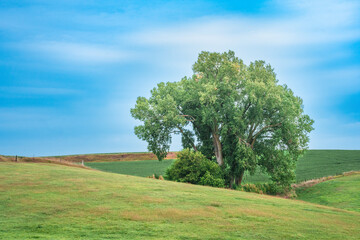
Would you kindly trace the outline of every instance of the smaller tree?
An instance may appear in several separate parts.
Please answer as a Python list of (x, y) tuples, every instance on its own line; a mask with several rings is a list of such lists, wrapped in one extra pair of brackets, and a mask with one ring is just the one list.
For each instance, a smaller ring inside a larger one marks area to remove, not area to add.
[(170, 180), (181, 182), (185, 182), (195, 184), (212, 186), (217, 187), (224, 187), (225, 185), (222, 169), (219, 167), (217, 163), (210, 160), (205, 157), (202, 153), (198, 151), (196, 152), (189, 149), (185, 149), (177, 154), (177, 159), (171, 167), (167, 170), (166, 174), (166, 178)]

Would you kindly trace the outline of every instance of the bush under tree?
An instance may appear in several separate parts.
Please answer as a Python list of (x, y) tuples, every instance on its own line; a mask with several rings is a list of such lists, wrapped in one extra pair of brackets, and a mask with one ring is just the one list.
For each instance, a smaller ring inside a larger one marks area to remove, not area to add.
[(167, 169), (166, 174), (166, 179), (170, 180), (195, 184), (212, 186), (217, 187), (224, 187), (225, 185), (222, 169), (218, 165), (217, 163), (206, 158), (202, 153), (198, 151), (196, 152), (189, 149), (185, 149), (178, 153), (176, 161)]

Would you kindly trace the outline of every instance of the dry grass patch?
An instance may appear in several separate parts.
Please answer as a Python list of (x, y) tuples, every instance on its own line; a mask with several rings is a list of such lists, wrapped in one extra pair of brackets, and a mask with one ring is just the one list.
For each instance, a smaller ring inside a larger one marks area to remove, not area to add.
[(161, 198), (156, 197), (158, 198), (147, 196), (142, 196), (140, 200), (147, 203), (164, 203), (166, 202), (165, 199)]
[(97, 216), (101, 216), (107, 214), (108, 214), (112, 211), (111, 210), (109, 207), (103, 206), (97, 206), (97, 207), (90, 209), (89, 212), (91, 215)]
[(70, 161), (67, 161), (63, 159), (48, 157), (22, 157), (18, 156), (17, 159), (17, 161), (15, 161), (15, 157), (5, 156), (0, 155), (0, 162), (4, 162), (23, 163), (40, 163), (38, 164), (45, 163), (49, 163), (68, 166), (74, 167), (87, 169), (92, 170), (96, 170), (82, 165), (78, 163)]
[(21, 182), (14, 182), (10, 184), (9, 185), (10, 189), (11, 187), (26, 186), (38, 186), (43, 184), (40, 182), (33, 182), (27, 181), (23, 181)]
[(263, 217), (271, 219), (284, 219), (284, 216), (279, 215), (275, 214), (270, 211), (264, 211), (262, 208), (261, 210), (257, 208), (241, 207), (243, 208), (236, 207), (238, 208), (233, 208), (231, 209), (226, 212), (232, 216), (236, 215), (241, 216), (245, 216), (249, 217), (250, 216), (259, 217)]
[[(78, 163), (83, 161), (86, 162), (105, 162), (124, 161), (128, 161), (149, 160), (157, 160), (157, 158), (155, 154), (151, 153), (110, 153), (108, 154), (93, 154), (71, 155), (66, 156), (48, 157), (45, 158), (51, 158), (60, 159), (64, 161), (73, 162), (78, 162)], [(175, 152), (169, 152), (166, 158), (164, 159), (175, 159), (177, 153)]]
[(124, 211), (120, 214), (126, 219), (136, 221), (161, 221), (165, 220), (170, 221), (188, 221), (196, 219), (208, 218), (212, 218), (217, 216), (218, 210), (214, 208), (205, 207), (205, 208), (184, 209), (172, 208), (163, 208), (148, 210), (150, 209), (143, 209), (136, 211)]
[(222, 206), (223, 205), (219, 202), (211, 202), (210, 205), (212, 207), (214, 207), (218, 208)]

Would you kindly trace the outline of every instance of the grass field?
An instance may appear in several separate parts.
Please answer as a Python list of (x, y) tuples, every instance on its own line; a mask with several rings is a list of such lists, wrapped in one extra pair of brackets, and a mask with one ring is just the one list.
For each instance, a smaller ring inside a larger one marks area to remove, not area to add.
[(0, 163), (0, 239), (171, 239), (357, 239), (360, 234), (360, 213), (347, 211), (305, 202), (243, 192), (130, 176), (45, 163)]
[(309, 188), (301, 188), (296, 191), (299, 199), (310, 202), (317, 203), (322, 205), (331, 206), (338, 208), (354, 211), (360, 212), (360, 171), (356, 174), (340, 177), (334, 179), (319, 183)]
[[(322, 177), (341, 174), (345, 172), (356, 170), (360, 170), (360, 150), (308, 150), (304, 156), (300, 158), (297, 164), (296, 175), (296, 182), (300, 182), (305, 181), (311, 179), (321, 178)], [(267, 182), (268, 178), (265, 174), (261, 173), (257, 173), (253, 176), (246, 175), (243, 182), (248, 183)]]
[[(360, 170), (360, 150), (309, 150), (298, 162), (296, 171), (297, 177), (297, 182), (298, 182), (321, 177), (340, 174), (344, 172), (355, 170)], [(155, 160), (149, 161), (111, 162), (106, 162), (86, 163), (86, 165), (100, 170), (118, 173), (145, 177), (153, 174), (164, 175), (166, 168), (171, 165), (172, 160), (166, 160), (162, 163)], [(244, 179), (244, 183), (257, 183), (270, 181), (266, 174), (257, 172), (254, 176), (245, 175)]]
[(129, 175), (145, 177), (150, 176), (154, 174), (159, 175), (163, 175), (168, 167), (172, 164), (174, 160), (164, 160), (160, 162), (157, 160), (145, 160), (143, 161), (135, 161), (113, 162), (92, 162), (86, 163), (86, 166), (104, 171)]
[[(155, 160), (157, 159), (156, 155), (152, 153), (148, 152), (135, 152), (131, 153), (127, 152), (129, 153), (102, 153), (92, 154), (70, 155), (59, 156), (45, 157), (42, 158), (58, 159), (61, 159), (70, 162), (74, 162), (81, 163), (82, 161), (87, 162), (105, 162), (122, 161)], [(166, 158), (167, 159), (175, 159), (176, 157), (176, 152), (169, 152)]]

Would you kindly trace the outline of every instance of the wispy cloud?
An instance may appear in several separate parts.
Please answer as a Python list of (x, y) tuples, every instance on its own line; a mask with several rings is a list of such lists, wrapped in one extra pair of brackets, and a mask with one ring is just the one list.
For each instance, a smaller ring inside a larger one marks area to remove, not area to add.
[(22, 95), (33, 95), (31, 96), (38, 95), (62, 95), (77, 94), (81, 92), (80, 90), (76, 89), (60, 88), (40, 87), (12, 87), (8, 86), (10, 87), (0, 87), (0, 93), (4, 94), (8, 94), (13, 96)]
[(346, 124), (345, 126), (351, 128), (357, 128), (355, 129), (359, 128), (360, 130), (360, 121), (356, 122), (354, 122)]
[(194, 48), (209, 49), (240, 49), (248, 55), (257, 55), (257, 53), (271, 53), (286, 52), (290, 50), (296, 53), (299, 47), (306, 48), (351, 41), (356, 40), (360, 38), (360, 30), (358, 22), (360, 11), (360, 4), (357, 2), (350, 2), (343, 4), (336, 1), (316, 2), (311, 2), (301, 1), (296, 4), (285, 4), (282, 2), (283, 7), (294, 10), (295, 14), (276, 17), (238, 16), (218, 16), (201, 18), (181, 24), (176, 24), (150, 29), (146, 29), (129, 36), (130, 41), (140, 44), (150, 46), (175, 47), (180, 51), (188, 49), (192, 52)]
[(214, 17), (201, 19), (182, 25), (177, 25), (154, 29), (147, 29), (131, 36), (131, 40), (137, 43), (146, 45), (177, 46), (195, 46), (212, 47), (235, 46), (247, 46), (282, 47), (306, 46), (310, 44), (316, 44), (333, 43), (356, 40), (360, 37), (360, 29), (350, 29), (342, 30), (340, 35), (336, 26), (328, 27), (321, 22), (314, 19), (308, 19), (306, 14), (301, 16), (278, 19), (262, 19), (247, 17)]
[[(133, 135), (133, 126), (137, 124), (128, 113), (139, 95), (149, 96), (149, 90), (161, 81), (177, 81), (186, 75), (191, 75), (191, 67), (200, 51), (222, 51), (232, 50), (247, 63), (259, 59), (265, 60), (273, 66), (281, 84), (286, 84), (299, 96), (303, 98), (306, 112), (315, 120), (316, 129), (312, 134), (311, 148), (360, 148), (355, 141), (359, 132), (358, 102), (360, 89), (360, 5), (360, 1), (321, 0), (307, 1), (273, 0), (256, 3), (244, 4), (239, 1), (220, 3), (213, 1), (171, 1), (167, 3), (160, 1), (106, 1), (70, 1), (59, 3), (40, 0), (27, 2), (21, 5), (9, 2), (0, 8), (0, 72), (1, 76), (0, 85), (0, 130), (9, 133), (0, 144), (2, 152), (7, 152), (18, 143), (23, 131), (28, 132), (28, 141), (45, 143), (52, 136), (55, 150), (62, 141), (64, 153), (74, 151), (81, 141), (85, 152), (95, 147), (99, 151), (119, 151), (118, 146), (124, 151), (144, 151), (146, 144)], [(174, 140), (174, 149), (180, 149), (180, 141)], [(37, 140), (32, 137), (43, 129)], [(39, 151), (46, 152), (41, 144), (34, 144), (41, 146)], [(7, 139), (17, 133), (12, 142)]]
[(348, 27), (350, 25), (358, 24), (360, 3), (356, 0), (345, 1), (341, 0), (319, 0), (313, 1), (301, 0), (295, 1), (285, 0), (287, 1), (280, 0), (276, 0), (277, 4), (282, 6), (287, 9), (294, 12), (299, 15), (306, 16), (307, 20), (314, 24), (307, 26), (310, 28), (320, 26), (328, 28)]
[[(335, 68), (316, 68), (327, 63), (341, 62), (355, 54), (352, 50), (341, 48), (342, 45), (358, 41), (360, 37), (360, 3), (356, 1), (345, 2), (341, 1), (276, 1), (275, 4), (291, 13), (280, 15), (276, 17), (270, 16), (214, 16), (195, 19), (186, 23), (171, 24), (151, 29), (146, 29), (127, 36), (128, 40), (141, 46), (145, 46), (150, 49), (156, 48), (157, 53), (150, 52), (145, 58), (163, 65), (170, 65), (175, 62), (173, 67), (179, 71), (189, 68), (196, 57), (197, 53), (203, 50), (212, 51), (222, 51), (233, 50), (247, 62), (262, 59), (272, 64), (278, 74), (280, 81), (288, 84), (304, 97), (313, 100), (318, 97), (316, 93), (322, 88), (328, 88), (326, 97), (337, 91), (343, 94), (349, 91), (357, 91), (360, 87), (360, 82), (359, 78), (360, 70), (357, 66), (342, 66), (338, 64)], [(163, 59), (168, 59), (165, 64)]]
[(25, 131), (30, 132), (34, 130), (44, 129), (49, 126), (52, 128), (60, 126), (64, 123), (63, 119), (55, 118), (56, 114), (55, 114), (54, 110), (48, 108), (40, 107), (18, 107), (14, 108), (6, 107), (0, 107), (0, 131), (4, 132), (7, 131)]
[(45, 58), (53, 60), (58, 61), (66, 62), (72, 64), (87, 64), (91, 65), (102, 64), (116, 63), (131, 60), (133, 57), (131, 53), (112, 46), (101, 44), (95, 44), (72, 42), (50, 41), (43, 41), (41, 42), (32, 43), (26, 44), (22, 44), (21, 48), (25, 49), (29, 51), (35, 51)]

